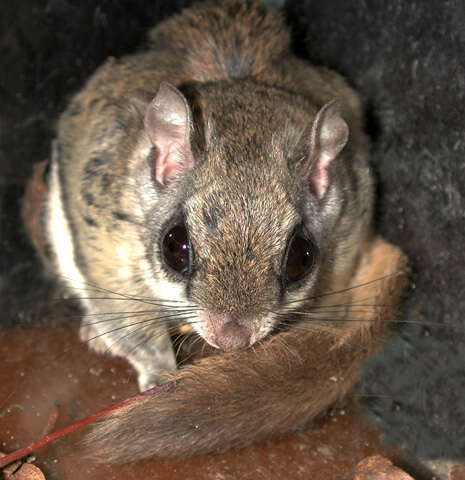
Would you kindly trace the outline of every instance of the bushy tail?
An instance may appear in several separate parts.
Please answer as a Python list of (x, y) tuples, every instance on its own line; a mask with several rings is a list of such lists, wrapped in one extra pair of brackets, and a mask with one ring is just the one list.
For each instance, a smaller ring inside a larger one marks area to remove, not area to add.
[[(259, 441), (306, 426), (311, 420), (345, 395), (357, 381), (362, 363), (383, 341), (388, 331), (388, 324), (405, 282), (405, 276), (397, 273), (405, 271), (405, 259), (398, 249), (378, 239), (370, 251), (366, 253), (354, 281), (355, 285), (366, 284), (363, 288), (355, 288), (351, 303), (356, 305), (362, 298), (373, 297), (382, 308), (373, 310), (366, 318), (360, 318), (360, 326), (345, 334), (326, 331), (304, 330), (298, 327), (279, 334), (255, 350), (211, 357), (185, 368), (173, 376), (177, 386), (173, 392), (144, 397), (124, 408), (113, 412), (101, 420), (87, 437), (88, 453), (101, 462), (127, 462), (149, 457), (187, 456), (225, 450)], [(374, 281), (390, 273), (394, 274), (383, 281)]]
[(290, 42), (290, 35), (281, 15), (275, 11), (267, 8), (261, 2), (250, 0), (227, 0), (220, 2), (202, 2), (156, 26), (150, 33), (150, 40), (155, 48), (159, 45), (166, 49), (167, 45), (172, 49), (173, 56), (186, 64), (182, 68), (190, 72), (194, 80), (201, 81), (216, 80), (224, 78), (243, 78), (260, 72), (264, 65), (268, 65), (289, 50)]

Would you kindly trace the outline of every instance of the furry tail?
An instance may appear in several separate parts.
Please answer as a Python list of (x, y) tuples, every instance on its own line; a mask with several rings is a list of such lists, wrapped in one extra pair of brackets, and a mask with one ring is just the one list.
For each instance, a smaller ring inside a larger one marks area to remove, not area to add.
[[(375, 297), (383, 309), (360, 321), (360, 327), (347, 333), (327, 331), (292, 329), (271, 339), (256, 350), (211, 357), (184, 369), (173, 376), (177, 383), (176, 391), (153, 397), (145, 397), (125, 408), (111, 413), (96, 425), (87, 437), (87, 450), (100, 462), (128, 462), (150, 457), (185, 456), (201, 454), (242, 446), (304, 427), (317, 415), (342, 398), (357, 381), (362, 363), (381, 344), (388, 331), (388, 322), (405, 283), (405, 275), (399, 274), (354, 290), (353, 304), (368, 295)], [(378, 239), (362, 261), (353, 285), (370, 282), (388, 274), (405, 271), (405, 258), (396, 248)]]
[(243, 78), (260, 72), (264, 66), (278, 60), (280, 56), (288, 52), (290, 44), (290, 35), (281, 15), (272, 9), (267, 9), (261, 2), (250, 0), (225, 0), (221, 2), (202, 2), (161, 23), (150, 32), (150, 39), (155, 49), (159, 46), (172, 49), (173, 57), (186, 62), (183, 68), (191, 73), (193, 79), (199, 81), (218, 80), (224, 78)]

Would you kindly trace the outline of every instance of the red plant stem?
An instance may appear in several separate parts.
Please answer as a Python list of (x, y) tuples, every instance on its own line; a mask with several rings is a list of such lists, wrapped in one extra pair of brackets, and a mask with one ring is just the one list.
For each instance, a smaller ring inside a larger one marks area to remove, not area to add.
[(0, 469), (11, 463), (31, 453), (41, 447), (51, 442), (56, 439), (68, 434), (81, 427), (105, 415), (111, 411), (118, 409), (131, 403), (141, 397), (149, 395), (156, 395), (173, 390), (175, 386), (175, 382), (173, 381), (163, 385), (154, 387), (148, 390), (128, 398), (123, 401), (112, 405), (98, 412), (78, 421), (44, 437), (33, 443), (27, 446), (17, 450), (0, 458)]

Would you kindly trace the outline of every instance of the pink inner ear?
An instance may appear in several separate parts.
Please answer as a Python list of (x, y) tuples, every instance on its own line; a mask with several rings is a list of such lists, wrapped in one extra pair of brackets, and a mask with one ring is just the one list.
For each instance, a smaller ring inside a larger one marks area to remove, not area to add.
[(162, 185), (167, 185), (175, 178), (185, 173), (193, 164), (193, 157), (189, 140), (191, 118), (190, 111), (187, 101), (179, 90), (166, 82), (162, 82), (157, 94), (148, 107), (145, 118), (145, 125), (146, 131), (157, 151), (157, 157), (155, 161), (155, 178)]
[(331, 180), (329, 170), (330, 165), (347, 143), (349, 131), (347, 124), (340, 115), (339, 110), (339, 104), (335, 101), (331, 101), (323, 106), (317, 114), (312, 127), (310, 152), (309, 155), (310, 162), (309, 163), (308, 178), (310, 187), (320, 200), (324, 196), (330, 186)]
[(322, 198), (326, 192), (329, 186), (330, 180), (328, 170), (328, 168), (332, 159), (330, 156), (322, 154), (318, 162), (315, 162), (315, 169), (310, 175), (310, 181), (313, 188), (318, 198)]
[(156, 179), (160, 184), (165, 185), (169, 184), (171, 180), (172, 180), (183, 171), (184, 161), (180, 145), (175, 142), (157, 142), (155, 145), (157, 149), (158, 153), (155, 166), (155, 175)]

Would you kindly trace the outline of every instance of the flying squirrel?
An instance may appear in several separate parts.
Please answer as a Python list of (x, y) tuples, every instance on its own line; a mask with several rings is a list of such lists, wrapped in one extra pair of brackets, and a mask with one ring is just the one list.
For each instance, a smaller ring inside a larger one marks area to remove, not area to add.
[[(339, 74), (297, 58), (290, 50), (290, 33), (280, 15), (255, 1), (201, 2), (152, 28), (147, 49), (120, 59), (111, 58), (95, 72), (59, 119), (49, 178), (44, 224), (53, 270), (80, 302), (85, 313), (79, 336), (95, 349), (126, 358), (137, 372), (140, 391), (174, 379), (177, 388), (159, 396), (146, 396), (103, 418), (88, 434), (88, 443), (99, 461), (127, 462), (153, 456), (180, 456), (206, 453), (241, 446), (304, 427), (316, 416), (344, 397), (357, 380), (362, 363), (387, 336), (390, 308), (370, 308), (361, 315), (357, 300), (373, 294), (381, 305), (394, 305), (400, 291), (393, 283), (381, 290), (375, 277), (394, 273), (401, 263), (399, 251), (374, 236), (372, 226), (374, 186), (359, 97)], [(171, 335), (185, 325), (219, 353), (177, 369)], [(370, 263), (376, 254), (381, 260), (374, 270)]]

